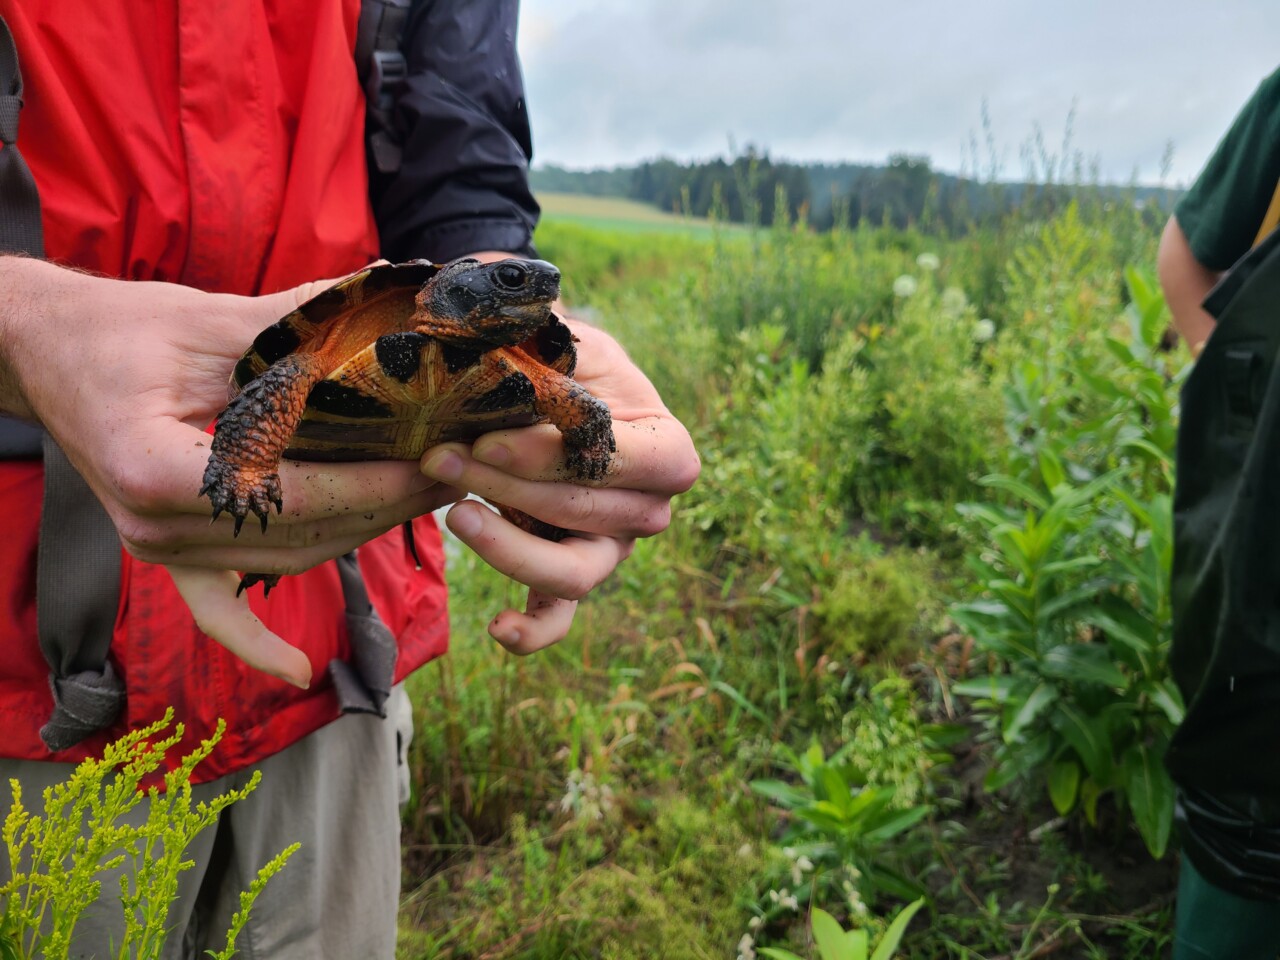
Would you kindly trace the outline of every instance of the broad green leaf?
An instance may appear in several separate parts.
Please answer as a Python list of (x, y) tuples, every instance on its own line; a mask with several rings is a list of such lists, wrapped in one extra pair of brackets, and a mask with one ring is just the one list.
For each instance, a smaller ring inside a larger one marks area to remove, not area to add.
[(793, 812), (798, 816), (823, 829), (838, 833), (844, 833), (849, 823), (849, 819), (841, 809), (827, 801), (818, 801), (807, 806), (798, 808)]
[(1042, 577), (1055, 575), (1067, 572), (1072, 572), (1089, 567), (1096, 567), (1104, 561), (1099, 557), (1091, 556), (1082, 556), (1060, 561), (1056, 561), (1044, 564), (1039, 569), (1039, 573)]
[(850, 820), (860, 820), (865, 824), (874, 823), (873, 817), (881, 811), (887, 808), (891, 802), (895, 791), (894, 787), (875, 786), (877, 787), (866, 787), (851, 796), (847, 809), (847, 815)]
[(811, 798), (807, 793), (783, 781), (773, 780), (752, 780), (749, 785), (752, 791), (788, 809), (800, 806), (808, 802)]
[(1048, 507), (1050, 500), (1046, 495), (1018, 478), (1005, 475), (989, 475), (978, 481), (981, 485), (1008, 492), (1028, 504), (1042, 510)]
[(1140, 833), (1150, 853), (1158, 860), (1166, 851), (1173, 818), (1174, 802), (1174, 786), (1157, 752), (1142, 744), (1126, 753), (1122, 766), (1129, 803)]
[(1019, 739), (1023, 730), (1035, 721), (1040, 714), (1058, 698), (1058, 690), (1050, 683), (1040, 683), (1013, 713), (1011, 720), (1003, 733), (1003, 737), (1006, 742), (1013, 742)]
[(1112, 581), (1102, 578), (1093, 578), (1085, 582), (1060, 593), (1044, 601), (1037, 611), (1037, 623), (1041, 624), (1056, 620), (1071, 620), (1082, 619), (1086, 612), (1093, 609), (1100, 591), (1110, 586)]
[(869, 945), (869, 936), (867, 930), (860, 929), (846, 931), (846, 944), (850, 957), (854, 960), (867, 960)]
[(850, 787), (840, 775), (836, 769), (828, 764), (822, 767), (817, 778), (817, 784), (821, 789), (822, 798), (830, 802), (841, 811), (841, 815), (847, 815), (851, 807), (852, 799)]
[(1097, 812), (1097, 804), (1103, 792), (1097, 782), (1092, 779), (1086, 779), (1082, 784), (1080, 790), (1080, 801), (1088, 824), (1092, 827), (1097, 827), (1098, 823)]
[(1128, 678), (1112, 660), (1109, 649), (1103, 644), (1073, 643), (1059, 645), (1048, 651), (1041, 660), (1040, 667), (1045, 675), (1073, 682), (1098, 683), (1111, 688), (1122, 689), (1128, 684)]
[(1047, 783), (1051, 801), (1056, 811), (1061, 815), (1069, 813), (1075, 806), (1079, 792), (1081, 771), (1078, 763), (1073, 759), (1056, 760), (1050, 767), (1047, 776)]
[(845, 932), (833, 916), (820, 908), (815, 907), (812, 911), (811, 923), (814, 940), (822, 960), (852, 960), (850, 953), (846, 949)]
[(773, 960), (803, 960), (805, 959), (790, 951), (784, 949), (771, 947), (757, 947), (756, 952)]
[(1020, 683), (1019, 679), (1009, 675), (998, 675), (971, 679), (958, 682), (952, 685), (951, 692), (961, 696), (990, 699), (998, 703), (1004, 702), (1012, 690)]
[(1117, 641), (1140, 654), (1149, 654), (1157, 648), (1160, 640), (1160, 632), (1156, 626), (1134, 611), (1135, 617), (1127, 617), (1123, 620), (1115, 614), (1121, 609), (1113, 604), (1110, 610), (1104, 610), (1100, 607), (1085, 613), (1081, 620), (1104, 631), (1108, 639)]
[(1150, 691), (1151, 700), (1165, 715), (1174, 724), (1180, 724), (1185, 716), (1185, 708), (1181, 695), (1171, 677), (1165, 679), (1154, 685)]
[(877, 823), (875, 827), (866, 831), (863, 836), (868, 842), (877, 843), (883, 842), (905, 831), (928, 815), (931, 809), (926, 806), (919, 806), (893, 814), (881, 822)]
[(1157, 462), (1164, 464), (1172, 464), (1172, 458), (1170, 454), (1160, 448), (1150, 441), (1144, 438), (1136, 438), (1120, 444), (1120, 449), (1128, 449), (1137, 450), (1148, 455)]
[(902, 909), (890, 924), (870, 960), (890, 960), (895, 952), (908, 925), (915, 914), (925, 903), (924, 898), (920, 898)]
[(1060, 700), (1056, 705), (1052, 720), (1054, 726), (1077, 752), (1090, 776), (1100, 783), (1110, 783), (1112, 765), (1110, 740), (1104, 725), (1095, 717), (1087, 716), (1078, 706)]
[(1061, 460), (1048, 449), (1042, 449), (1039, 453), (1039, 463), (1041, 475), (1047, 488), (1052, 492), (1066, 483), (1066, 475)]

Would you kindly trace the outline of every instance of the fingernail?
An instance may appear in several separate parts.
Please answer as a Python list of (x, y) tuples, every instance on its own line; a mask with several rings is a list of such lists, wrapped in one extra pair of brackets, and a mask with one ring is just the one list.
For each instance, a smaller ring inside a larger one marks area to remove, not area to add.
[(445, 451), (435, 455), (428, 457), (422, 467), (424, 474), (445, 482), (452, 482), (461, 478), (464, 466), (460, 457), (454, 451)]
[(477, 444), (473, 449), (473, 455), (476, 460), (491, 465), (501, 467), (505, 466), (511, 461), (511, 452), (506, 446), (500, 443)]
[(451, 510), (447, 518), (449, 529), (461, 538), (466, 539), (479, 535), (482, 527), (482, 521), (474, 506)]

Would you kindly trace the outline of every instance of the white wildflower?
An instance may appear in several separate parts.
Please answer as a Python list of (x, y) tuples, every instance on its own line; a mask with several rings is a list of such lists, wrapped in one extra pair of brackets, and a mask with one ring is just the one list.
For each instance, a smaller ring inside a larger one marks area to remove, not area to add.
[(748, 928), (753, 933), (757, 932), (764, 923), (764, 918), (761, 916), (752, 916), (748, 922)]
[(968, 305), (968, 300), (963, 290), (957, 287), (949, 286), (943, 292), (941, 298), (941, 305), (943, 312), (949, 316), (959, 316)]
[(904, 274), (895, 279), (893, 286), (893, 291), (894, 295), (900, 298), (907, 298), (911, 296), (916, 292), (918, 285), (916, 278), (910, 275)]
[(791, 874), (794, 885), (799, 886), (804, 882), (804, 875), (813, 871), (814, 866), (811, 860), (806, 856), (801, 855), (794, 860), (791, 869)]
[(794, 895), (788, 895), (779, 899), (779, 905), (794, 912), (799, 912), (798, 898)]
[(573, 812), (579, 820), (600, 820), (613, 806), (613, 791), (607, 784), (598, 784), (592, 774), (576, 769), (571, 771), (566, 780), (566, 791), (560, 802), (562, 812)]
[(749, 843), (744, 843), (737, 851), (739, 857), (747, 857), (751, 856), (753, 852), (753, 846)]
[(974, 341), (980, 343), (985, 343), (992, 339), (996, 331), (995, 322), (988, 318), (983, 318), (975, 323), (972, 336)]
[(756, 960), (755, 942), (753, 937), (749, 933), (743, 935), (738, 944), (738, 951), (737, 956), (738, 960)]
[(935, 253), (929, 252), (925, 252), (918, 255), (916, 259), (917, 265), (922, 269), (932, 271), (939, 269), (940, 265), (940, 259)]

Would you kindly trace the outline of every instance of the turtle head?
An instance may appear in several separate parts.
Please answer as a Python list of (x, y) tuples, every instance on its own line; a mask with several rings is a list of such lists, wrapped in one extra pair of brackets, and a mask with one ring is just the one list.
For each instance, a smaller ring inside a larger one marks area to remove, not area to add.
[(560, 293), (560, 272), (553, 264), (539, 260), (507, 259), (487, 264), (473, 259), (460, 259), (447, 264), (417, 293), (417, 330), (447, 342), (493, 346), (512, 345), (525, 340), (533, 331), (547, 323), (552, 316), (550, 306)]

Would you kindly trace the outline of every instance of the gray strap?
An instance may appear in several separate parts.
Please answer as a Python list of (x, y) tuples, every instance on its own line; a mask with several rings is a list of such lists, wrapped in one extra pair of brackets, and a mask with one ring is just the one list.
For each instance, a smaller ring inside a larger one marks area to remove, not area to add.
[(6, 23), (0, 17), (0, 143), (4, 144), (0, 152), (0, 250), (8, 252), (22, 252), (34, 257), (43, 257), (44, 249), (38, 190), (30, 170), (17, 148), (19, 117), (22, 104), (23, 84), (13, 37)]
[[(53, 715), (39, 733), (50, 750), (67, 749), (118, 717), (124, 700), (124, 686), (106, 659), (117, 611), (120, 579), (120, 543), (106, 511), (48, 434), (40, 441), (34, 428), (7, 419), (0, 431), (0, 445), (11, 456), (36, 456), (44, 449), (45, 479), (37, 562), (37, 625), (40, 647), (52, 670), (50, 680), (55, 704)], [(44, 257), (44, 249), (38, 190), (33, 177), (17, 146), (23, 86), (14, 39), (6, 23), (0, 18), (0, 177), (0, 251)]]
[[(43, 242), (38, 191), (31, 173), (17, 146), (18, 123), (22, 100), (23, 87), (14, 40), (4, 20), (0, 17), (0, 144), (4, 144), (0, 151), (0, 252), (25, 254), (35, 257), (43, 257)], [(0, 459), (36, 458), (40, 455), (41, 431), (31, 425), (6, 417), (0, 417)]]
[(45, 475), (37, 564), (37, 625), (41, 650), (50, 666), (55, 705), (51, 718), (39, 733), (51, 750), (65, 749), (114, 722), (124, 703), (124, 687), (106, 659), (118, 608), (121, 544), (103, 506), (48, 434), (43, 443)]
[(370, 713), (386, 718), (386, 702), (391, 690), (398, 651), (394, 636), (372, 607), (354, 552), (340, 557), (336, 561), (340, 576), (346, 605), (346, 621), (352, 649), (352, 662), (348, 663), (336, 658), (330, 662), (329, 669), (343, 713)]

